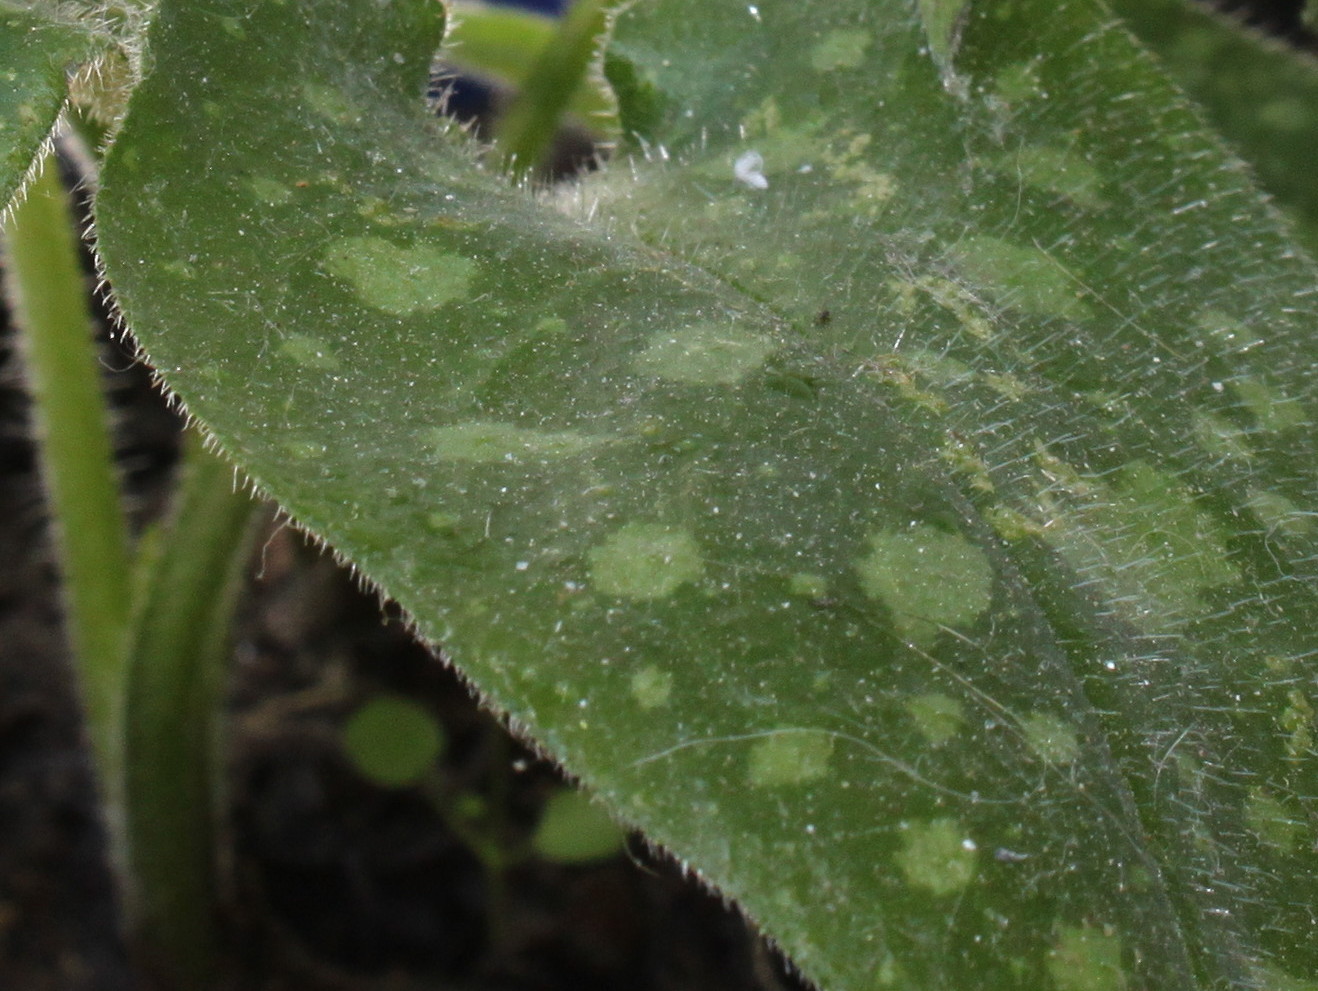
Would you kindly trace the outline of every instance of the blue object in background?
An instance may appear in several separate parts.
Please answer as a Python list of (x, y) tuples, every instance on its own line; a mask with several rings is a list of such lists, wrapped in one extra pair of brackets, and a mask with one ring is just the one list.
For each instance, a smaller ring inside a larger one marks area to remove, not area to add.
[(568, 5), (568, 0), (486, 0), (494, 5), (517, 7), (553, 16), (561, 15)]
[[(442, 90), (445, 94), (445, 104), (448, 114), (464, 122), (485, 117), (492, 109), (496, 92), (487, 82), (468, 76), (460, 75), (444, 77), (442, 86), (439, 79), (433, 80), (429, 95), (432, 99), (438, 98)], [(502, 6), (522, 9), (550, 16), (560, 16), (566, 9), (572, 0), (484, 0), (492, 6)]]
[[(479, 139), (488, 140), (490, 123), (500, 104), (507, 99), (506, 87), (492, 80), (469, 74), (446, 72), (441, 68), (432, 76), (428, 95), (438, 109), (469, 126)], [(581, 128), (560, 128), (543, 174), (555, 180), (597, 167), (599, 150), (592, 135)], [(573, 0), (483, 0), (488, 5), (515, 8), (550, 17), (562, 16)]]
[[(438, 99), (442, 90), (446, 95), (445, 104), (448, 114), (464, 122), (485, 117), (492, 109), (496, 91), (486, 82), (470, 76), (460, 75), (433, 79), (429, 95), (433, 99)], [(492, 6), (502, 6), (522, 9), (550, 16), (560, 16), (566, 9), (572, 0), (485, 0)]]

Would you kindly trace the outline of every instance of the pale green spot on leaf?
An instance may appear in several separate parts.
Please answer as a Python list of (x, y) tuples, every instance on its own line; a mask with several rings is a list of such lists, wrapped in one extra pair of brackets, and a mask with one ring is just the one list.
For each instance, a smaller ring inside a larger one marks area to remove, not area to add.
[(659, 599), (669, 595), (682, 585), (698, 581), (703, 573), (704, 566), (697, 540), (687, 530), (650, 523), (632, 523), (622, 527), (589, 553), (591, 576), (595, 589), (602, 594), (642, 600)]
[(1074, 320), (1083, 319), (1090, 315), (1090, 309), (1080, 297), (1081, 288), (1057, 259), (1038, 247), (1015, 244), (990, 235), (972, 234), (959, 241), (949, 252), (949, 259), (965, 277), (989, 293), (1002, 305), (1040, 316)]
[(1275, 388), (1259, 378), (1237, 378), (1230, 381), (1231, 387), (1252, 414), (1261, 429), (1269, 431), (1282, 431), (1290, 428), (1302, 426), (1307, 422), (1304, 406), (1295, 398), (1283, 395)]
[(1040, 96), (1041, 90), (1038, 62), (1033, 60), (1026, 62), (1021, 62), (1010, 64), (999, 71), (994, 80), (994, 90), (1000, 99), (1009, 103), (1014, 103)]
[(1021, 401), (1031, 394), (1032, 389), (1024, 380), (1008, 372), (998, 373), (989, 372), (982, 376), (984, 383), (1000, 395), (1013, 402)]
[(943, 388), (947, 388), (966, 384), (975, 377), (975, 371), (970, 365), (955, 358), (929, 350), (914, 350), (907, 354), (906, 360), (910, 369), (925, 378)]
[(1276, 130), (1307, 133), (1313, 122), (1313, 115), (1311, 103), (1304, 98), (1291, 96), (1273, 99), (1258, 108), (1259, 121)]
[(1121, 964), (1121, 942), (1118, 936), (1091, 926), (1069, 926), (1063, 928), (1048, 955), (1047, 968), (1058, 991), (1125, 991), (1127, 983)]
[(338, 89), (309, 81), (301, 84), (301, 94), (308, 109), (335, 124), (356, 123), (366, 115), (356, 106)]
[(476, 463), (521, 463), (529, 460), (542, 461), (576, 456), (608, 442), (607, 438), (582, 434), (571, 431), (548, 431), (492, 421), (478, 421), (448, 426), (431, 428), (423, 435), (435, 456), (442, 460)]
[(1258, 965), (1255, 969), (1254, 976), (1261, 991), (1318, 991), (1318, 979), (1296, 977), (1272, 966), (1266, 965)]
[(869, 536), (870, 553), (854, 562), (862, 588), (870, 596), (880, 600), (891, 612), (898, 630), (918, 643), (930, 643), (943, 627), (970, 626), (991, 605), (993, 573), (985, 553), (964, 537), (922, 523), (903, 531), (879, 531)]
[(969, 441), (959, 434), (948, 431), (939, 453), (940, 458), (974, 490), (984, 493), (992, 493), (995, 488), (987, 464)]
[(278, 346), (278, 352), (304, 367), (321, 371), (336, 371), (342, 367), (342, 362), (328, 343), (310, 335), (294, 333), (285, 337)]
[(987, 521), (1001, 538), (1011, 542), (1043, 537), (1045, 530), (1044, 525), (1013, 508), (1001, 505), (995, 505), (988, 510), (985, 515)]
[(823, 576), (811, 573), (796, 573), (789, 578), (789, 590), (791, 594), (816, 599), (826, 596), (828, 589), (828, 580)]
[(297, 461), (307, 461), (319, 459), (327, 453), (327, 446), (321, 443), (308, 440), (290, 439), (282, 442), (282, 448), (287, 455)]
[(906, 711), (915, 723), (917, 728), (929, 743), (936, 746), (944, 743), (960, 732), (965, 723), (964, 707), (960, 701), (944, 694), (935, 692), (916, 695), (905, 702)]
[(873, 40), (868, 32), (854, 28), (829, 30), (811, 49), (809, 58), (812, 68), (819, 72), (829, 72), (839, 69), (854, 69), (862, 64), (866, 52)]
[[(924, 292), (936, 303), (954, 315), (968, 333), (979, 340), (988, 341), (993, 337), (993, 327), (983, 310), (983, 304), (971, 291), (951, 280), (938, 275), (926, 275), (911, 282), (910, 287)], [(907, 305), (913, 305), (913, 296)]]
[(1247, 325), (1241, 321), (1218, 309), (1209, 307), (1199, 312), (1195, 318), (1195, 325), (1216, 347), (1218, 351), (1224, 355), (1242, 354), (1261, 344), (1262, 340), (1258, 335), (1251, 332)]
[(1318, 529), (1318, 512), (1304, 511), (1290, 499), (1278, 493), (1257, 489), (1249, 489), (1247, 504), (1268, 530), (1270, 535), (1297, 538), (1306, 536)]
[(952, 71), (952, 64), (958, 46), (965, 13), (969, 5), (969, 0), (919, 0), (919, 11), (924, 25), (926, 38), (933, 60), (945, 77)]
[(246, 40), (247, 34), (241, 18), (232, 16), (228, 16), (216, 15), (215, 20), (218, 22), (225, 33), (239, 40)]
[(1253, 455), (1247, 431), (1226, 419), (1215, 414), (1196, 412), (1192, 418), (1192, 430), (1197, 443), (1208, 453), (1219, 459), (1243, 462), (1249, 460)]
[(647, 710), (658, 708), (667, 705), (670, 698), (673, 685), (673, 676), (671, 672), (665, 671), (653, 665), (647, 665), (634, 673), (631, 680), (631, 694), (641, 708)]
[(432, 511), (425, 516), (425, 524), (435, 533), (453, 533), (460, 522), (460, 517), (452, 513), (441, 511)]
[(292, 197), (292, 190), (287, 186), (271, 178), (262, 176), (255, 176), (249, 180), (248, 184), (253, 194), (260, 202), (270, 205), (278, 205), (288, 202)]
[[(793, 119), (790, 125), (783, 121), (778, 101), (770, 95), (744, 117), (741, 125), (748, 141), (754, 141), (754, 147), (775, 172), (794, 171), (820, 158), (823, 140), (820, 135), (825, 123), (817, 118)], [(718, 166), (720, 175), (725, 165), (721, 161)]]
[(1255, 786), (1248, 790), (1245, 808), (1245, 822), (1263, 844), (1287, 852), (1297, 849), (1302, 845), (1306, 837), (1307, 829), (1303, 819), (1289, 812), (1281, 801), (1261, 787)]
[(1073, 151), (1058, 147), (1029, 145), (1003, 156), (998, 163), (1000, 171), (1017, 178), (1027, 186), (1047, 193), (1066, 198), (1080, 208), (1095, 210), (1105, 205), (1101, 192), (1103, 182), (1101, 172)]
[(828, 774), (828, 765), (834, 748), (834, 736), (824, 733), (792, 728), (781, 728), (755, 742), (750, 752), (748, 775), (751, 784), (757, 786), (778, 786), (799, 784), (823, 778)]
[[(1085, 582), (1098, 579), (1113, 605), (1128, 620), (1151, 632), (1170, 632), (1204, 609), (1204, 596), (1212, 589), (1239, 581), (1239, 568), (1228, 559), (1225, 537), (1217, 520), (1197, 507), (1191, 494), (1172, 476), (1138, 460), (1121, 469), (1111, 481), (1079, 475), (1049, 455), (1043, 459), (1055, 488), (1040, 494), (1040, 503), (1046, 514), (1044, 537), (1057, 548)], [(1060, 498), (1068, 490), (1075, 500)]]
[(162, 264), (161, 270), (171, 276), (183, 280), (191, 280), (197, 278), (197, 272), (195, 267), (182, 260), (174, 259)]
[(556, 316), (548, 316), (540, 319), (536, 324), (534, 329), (536, 334), (541, 337), (551, 337), (567, 334), (570, 328), (563, 318)]
[(771, 338), (731, 325), (700, 324), (671, 334), (661, 335), (634, 359), (634, 366), (638, 372), (692, 385), (733, 385), (760, 367), (777, 346)]
[(871, 359), (862, 365), (862, 372), (877, 381), (894, 389), (902, 399), (931, 413), (938, 415), (947, 412), (948, 404), (941, 392), (924, 388), (919, 379), (924, 369), (918, 359), (895, 353), (889, 353)]
[(964, 890), (974, 877), (977, 857), (977, 845), (968, 838), (959, 822), (950, 818), (940, 818), (928, 822), (916, 821), (906, 825), (903, 837), (903, 846), (896, 856), (898, 866), (908, 883), (927, 890), (938, 896), (952, 895)]
[(1019, 729), (1027, 745), (1040, 759), (1052, 765), (1072, 764), (1080, 755), (1080, 743), (1077, 732), (1071, 723), (1054, 714), (1041, 712), (1027, 715), (1020, 720)]
[(339, 239), (330, 244), (324, 255), (324, 267), (331, 274), (349, 283), (367, 305), (397, 316), (437, 309), (450, 302), (470, 295), (471, 283), (477, 272), (477, 265), (473, 260), (449, 251), (423, 244), (401, 247), (381, 238), (370, 236), (356, 236)]
[(1315, 744), (1314, 733), (1318, 725), (1314, 705), (1300, 688), (1291, 688), (1287, 694), (1288, 703), (1279, 720), (1281, 728), (1287, 735), (1286, 752), (1289, 759), (1293, 762), (1312, 760), (1315, 754)]
[(851, 184), (851, 203), (857, 209), (871, 216), (877, 216), (898, 191), (898, 183), (894, 176), (875, 167), (869, 159), (873, 138), (870, 134), (843, 131), (842, 136), (843, 144), (824, 146), (819, 153), (820, 160), (826, 164), (830, 176), (839, 182)]

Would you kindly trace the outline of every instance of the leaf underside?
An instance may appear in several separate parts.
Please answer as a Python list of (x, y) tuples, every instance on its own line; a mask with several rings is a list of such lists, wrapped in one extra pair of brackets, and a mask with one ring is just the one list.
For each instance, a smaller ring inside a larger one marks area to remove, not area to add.
[(152, 33), (154, 72), (138, 90), (104, 175), (97, 218), (106, 268), (133, 329), (168, 382), (254, 480), (403, 604), (493, 703), (629, 818), (739, 901), (822, 987), (1161, 989), (1274, 986), (1318, 971), (1318, 948), (1306, 938), (1318, 895), (1314, 718), (1318, 553), (1312, 269), (1297, 257), (1242, 174), (1127, 37), (1090, 3), (1023, 0), (971, 6), (936, 66), (915, 13), (899, 1), (651, 0), (621, 16), (612, 45), (664, 119), (637, 147), (575, 190), (535, 199), (481, 168), (461, 135), (426, 117), (421, 92), (439, 34), (439, 10), (425, 2), (165, 3)]

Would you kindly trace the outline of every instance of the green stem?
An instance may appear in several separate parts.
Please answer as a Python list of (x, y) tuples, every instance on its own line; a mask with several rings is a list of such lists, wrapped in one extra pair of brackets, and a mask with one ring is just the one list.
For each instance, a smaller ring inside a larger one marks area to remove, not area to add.
[(26, 369), (33, 400), (33, 417), (62, 571), (64, 602), (71, 645), (81, 680), (92, 745), (108, 807), (113, 856), (123, 866), (120, 821), (123, 756), (124, 643), (131, 605), (128, 541), (117, 482), (84, 275), (80, 263), (68, 197), (60, 183), (53, 154), (46, 156), (39, 176), (16, 207), (6, 230), (8, 280), (18, 325), (22, 326)]
[(256, 502), (236, 488), (232, 469), (193, 438), (170, 530), (144, 541), (134, 565), (122, 511), (84, 279), (74, 234), (75, 222), (51, 155), (6, 226), (7, 281), (23, 340), (41, 460), (61, 563), (68, 629), (83, 688), (92, 745), (105, 798), (113, 861), (129, 888), (131, 925), (163, 971), (187, 987), (202, 987), (214, 977), (216, 958), (214, 832), (216, 767), (214, 741), (222, 701), (228, 626), (249, 552)]
[(134, 923), (145, 947), (182, 986), (201, 988), (215, 978), (217, 942), (214, 912), (217, 901), (215, 828), (220, 765), (218, 742), (228, 656), (228, 630), (250, 554), (260, 504), (238, 486), (231, 465), (204, 448), (195, 434), (190, 435), (187, 462), (168, 532), (154, 535), (143, 550), (141, 596), (131, 640), (126, 733), (128, 833), (135, 890)]
[(540, 163), (551, 146), (566, 110), (585, 77), (607, 27), (609, 11), (618, 0), (576, 0), (562, 19), (556, 32), (530, 70), (520, 89), (497, 123), (495, 134), (505, 164), (517, 178), (524, 177)]

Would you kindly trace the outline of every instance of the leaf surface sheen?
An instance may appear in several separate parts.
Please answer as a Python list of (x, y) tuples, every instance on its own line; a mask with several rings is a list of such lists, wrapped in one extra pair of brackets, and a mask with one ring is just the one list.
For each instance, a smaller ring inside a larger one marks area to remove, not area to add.
[(633, 821), (738, 900), (822, 987), (1156, 989), (1274, 986), (1318, 970), (1306, 929), (1317, 894), (1313, 728), (1318, 576), (1312, 268), (1298, 258), (1242, 175), (1132, 44), (1089, 2), (975, 4), (959, 20), (953, 71), (930, 60), (915, 10), (897, 1), (640, 2), (619, 18), (613, 46), (666, 114), (646, 147), (570, 192), (535, 200), (478, 167), (460, 135), (426, 120), (420, 93), (439, 29), (435, 8), (423, 2), (165, 3), (153, 33), (154, 73), (138, 91), (104, 176), (98, 219), (106, 267), (134, 330), (168, 381), (251, 477), (400, 601), (497, 706)]

